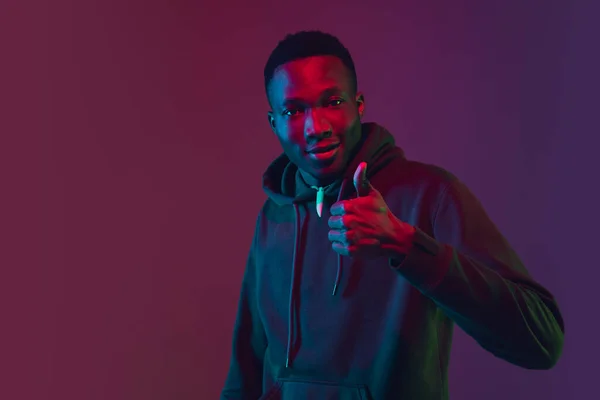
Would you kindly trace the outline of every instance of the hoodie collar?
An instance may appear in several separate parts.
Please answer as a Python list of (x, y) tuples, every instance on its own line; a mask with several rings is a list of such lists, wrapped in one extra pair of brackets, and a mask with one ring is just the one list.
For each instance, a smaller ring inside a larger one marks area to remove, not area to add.
[[(391, 133), (381, 126), (374, 123), (362, 123), (362, 135), (359, 150), (349, 163), (343, 175), (331, 184), (323, 188), (325, 197), (334, 198), (341, 197), (339, 193), (342, 181), (346, 179), (352, 179), (355, 170), (361, 162), (366, 161), (370, 167), (366, 170), (369, 178), (380, 170), (392, 159), (399, 157), (404, 158), (404, 152), (399, 148), (395, 146), (395, 141)], [(297, 166), (291, 162), (286, 155), (282, 154), (271, 163), (263, 175), (263, 189), (269, 198), (279, 205), (301, 203), (314, 200), (316, 195), (316, 190), (304, 181)]]

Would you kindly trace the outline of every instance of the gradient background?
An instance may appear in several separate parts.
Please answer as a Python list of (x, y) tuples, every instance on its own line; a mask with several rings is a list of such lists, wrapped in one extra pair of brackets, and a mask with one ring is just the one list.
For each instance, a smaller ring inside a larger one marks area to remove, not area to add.
[(8, 400), (103, 400), (216, 399), (227, 371), (232, 326), (244, 264), (256, 216), (264, 200), (260, 175), (280, 149), (268, 126), (261, 70), (273, 46), (288, 32), (316, 27), (339, 35), (354, 56), (367, 103), (366, 120), (379, 122), (391, 130), (410, 158), (440, 165), (455, 173), (471, 187), (537, 279), (556, 294), (565, 317), (567, 332), (563, 358), (553, 371), (526, 371), (493, 358), (457, 328), (450, 369), (450, 398), (466, 400), (534, 399), (571, 400), (598, 398), (599, 346), (598, 278), (599, 219), (598, 139), (599, 1), (438, 1), (306, 1), (78, 1), (30, 2), (2, 0), (0, 15), (0, 150), (1, 204), (0, 236), (0, 398)]

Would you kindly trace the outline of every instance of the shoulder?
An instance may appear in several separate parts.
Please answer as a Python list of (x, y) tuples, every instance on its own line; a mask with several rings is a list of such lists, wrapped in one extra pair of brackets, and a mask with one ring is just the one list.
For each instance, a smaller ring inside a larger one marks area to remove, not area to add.
[(442, 192), (447, 190), (447, 188), (459, 182), (459, 179), (451, 172), (437, 165), (412, 160), (400, 159), (392, 162), (385, 166), (374, 178), (375, 182), (379, 181), (381, 184), (390, 188), (401, 186), (406, 187), (418, 187), (422, 189), (436, 190)]
[(407, 166), (406, 168), (410, 173), (428, 181), (445, 184), (449, 184), (454, 182), (459, 179), (451, 172), (446, 169), (441, 167), (437, 165), (416, 161), (407, 161)]
[(394, 160), (373, 177), (372, 183), (384, 197), (389, 206), (402, 215), (412, 215), (417, 212), (421, 217), (412, 216), (415, 218), (433, 221), (440, 208), (446, 207), (448, 202), (452, 203), (461, 201), (461, 193), (468, 192), (457, 176), (446, 169), (436, 165), (412, 160)]
[(485, 211), (480, 201), (467, 185), (459, 178), (454, 174), (443, 168), (435, 165), (413, 161), (407, 161), (405, 166), (389, 172), (395, 176), (397, 184), (402, 185), (402, 182), (409, 182), (409, 186), (421, 188), (419, 192), (423, 194), (422, 199), (429, 202), (436, 215), (452, 214), (456, 216), (477, 215), (476, 218), (483, 219)]

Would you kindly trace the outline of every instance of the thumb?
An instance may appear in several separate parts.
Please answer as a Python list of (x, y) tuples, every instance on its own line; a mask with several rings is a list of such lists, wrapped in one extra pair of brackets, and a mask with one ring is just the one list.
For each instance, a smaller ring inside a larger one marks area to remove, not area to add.
[(354, 184), (358, 197), (365, 196), (369, 194), (372, 189), (372, 187), (369, 182), (366, 175), (367, 167), (367, 162), (361, 162), (358, 166), (354, 174), (353, 180)]

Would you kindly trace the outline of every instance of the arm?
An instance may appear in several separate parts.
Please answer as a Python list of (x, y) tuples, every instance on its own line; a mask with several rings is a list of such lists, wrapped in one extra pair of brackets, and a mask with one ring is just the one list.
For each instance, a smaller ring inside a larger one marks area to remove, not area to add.
[(564, 325), (559, 309), (551, 293), (532, 279), (515, 253), (486, 214), (482, 206), (472, 193), (459, 181), (450, 182), (440, 196), (438, 207), (433, 217), (434, 239), (417, 229), (413, 247), (400, 263), (391, 263), (402, 275), (423, 293), (433, 300), (451, 319), (484, 348), (496, 356), (518, 366), (530, 369), (548, 369), (554, 366), (561, 354), (563, 345)]
[[(256, 268), (254, 260), (254, 243), (248, 255), (247, 263), (244, 274), (233, 333), (232, 350), (230, 365), (226, 380), (221, 393), (220, 400), (256, 400), (262, 395), (262, 389), (263, 357), (266, 349), (267, 343), (262, 323), (258, 314), (255, 291), (256, 285)], [(256, 242), (256, 233), (254, 240)]]

